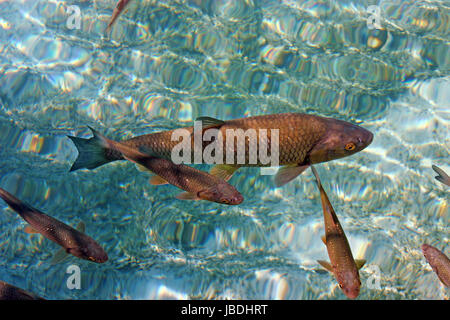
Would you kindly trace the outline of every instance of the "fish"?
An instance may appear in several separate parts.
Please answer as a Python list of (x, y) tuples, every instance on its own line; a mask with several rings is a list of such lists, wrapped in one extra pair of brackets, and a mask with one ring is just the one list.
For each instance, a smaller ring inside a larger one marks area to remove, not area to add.
[(45, 299), (34, 294), (12, 285), (3, 281), (0, 281), (0, 300), (45, 300)]
[(360, 259), (354, 259), (352, 254), (351, 249), (343, 229), (333, 208), (326, 193), (323, 188), (317, 172), (315, 168), (311, 165), (311, 169), (315, 177), (320, 193), (323, 211), (325, 228), (325, 235), (321, 238), (327, 248), (330, 262), (319, 260), (317, 262), (334, 275), (341, 289), (346, 296), (351, 299), (356, 298), (359, 294), (361, 283), (358, 270), (365, 264), (366, 260)]
[(450, 177), (440, 168), (434, 165), (432, 165), (432, 169), (439, 175), (435, 177), (435, 179), (448, 186), (450, 186)]
[(32, 232), (39, 233), (48, 239), (63, 247), (67, 253), (83, 259), (98, 263), (105, 263), (108, 259), (108, 255), (100, 245), (94, 240), (85, 234), (54, 218), (49, 216), (35, 208), (20, 200), (5, 190), (0, 187), (0, 197), (29, 224), (28, 232)]
[(241, 193), (233, 186), (221, 179), (208, 173), (183, 164), (176, 164), (169, 160), (151, 156), (141, 152), (124, 144), (107, 138), (92, 128), (90, 128), (99, 147), (119, 151), (124, 157), (124, 158), (141, 166), (155, 174), (150, 180), (150, 184), (157, 185), (169, 183), (185, 191), (175, 197), (181, 200), (205, 200), (228, 205), (237, 205), (243, 202), (244, 199)]
[(106, 30), (107, 34), (110, 31), (112, 26), (115, 22), (121, 13), (130, 1), (131, 0), (119, 0), (117, 3), (109, 22), (107, 27)]
[(422, 244), (421, 249), (425, 258), (432, 268), (437, 275), (440, 280), (446, 287), (450, 287), (450, 259), (442, 252), (436, 248), (432, 246), (425, 243), (426, 244)]
[[(279, 114), (262, 115), (224, 121), (208, 117), (200, 117), (196, 119), (201, 122), (201, 133), (206, 132), (210, 129), (216, 129), (223, 137), (222, 145), (223, 155), (210, 170), (211, 174), (228, 181), (240, 167), (265, 167), (272, 166), (270, 162), (264, 163), (259, 155), (261, 150), (257, 148), (251, 148), (248, 136), (252, 131), (256, 131), (256, 139), (266, 141), (267, 150), (278, 149), (278, 162), (277, 166), (281, 166), (275, 176), (275, 186), (280, 187), (294, 179), (307, 169), (310, 165), (337, 159), (349, 156), (366, 148), (373, 141), (373, 135), (369, 130), (345, 121), (308, 114), (296, 113), (283, 113)], [(96, 140), (68, 136), (73, 142), (78, 151), (78, 156), (69, 171), (73, 171), (84, 168), (91, 170), (110, 162), (124, 159), (121, 153), (110, 149), (99, 149), (95, 146)], [(171, 160), (172, 151), (180, 143), (178, 139), (172, 139), (172, 135), (181, 132), (175, 129), (138, 136), (120, 142), (147, 154)], [(196, 153), (200, 150), (195, 148), (195, 126), (181, 128), (190, 135), (191, 163), (195, 162)], [(244, 141), (245, 155), (242, 163), (238, 163), (238, 143), (233, 143), (240, 140)], [(230, 150), (227, 149), (227, 130), (237, 135), (230, 138)], [(202, 141), (201, 152), (208, 148), (214, 141)], [(278, 140), (275, 135), (273, 130), (278, 130)], [(226, 159), (229, 150), (232, 159)], [(256, 162), (251, 160), (256, 158)]]

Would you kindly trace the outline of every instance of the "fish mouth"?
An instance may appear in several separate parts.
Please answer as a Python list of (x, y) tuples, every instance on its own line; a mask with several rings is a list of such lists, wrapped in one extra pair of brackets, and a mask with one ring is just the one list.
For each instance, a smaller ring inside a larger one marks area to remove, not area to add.
[(105, 255), (106, 256), (98, 257), (89, 256), (88, 259), (89, 260), (96, 263), (103, 263), (107, 261), (108, 261), (108, 257)]
[(236, 205), (238, 205), (242, 203), (244, 199), (244, 197), (240, 194), (237, 195), (232, 198), (231, 204)]
[(216, 202), (223, 204), (232, 205), (238, 205), (242, 203), (244, 199), (244, 197), (240, 194), (233, 196), (229, 198), (223, 198)]
[(366, 129), (359, 127), (360, 133), (359, 138), (358, 136), (358, 141), (361, 145), (361, 149), (359, 150), (363, 150), (364, 149), (372, 143), (373, 139), (374, 136), (372, 132)]

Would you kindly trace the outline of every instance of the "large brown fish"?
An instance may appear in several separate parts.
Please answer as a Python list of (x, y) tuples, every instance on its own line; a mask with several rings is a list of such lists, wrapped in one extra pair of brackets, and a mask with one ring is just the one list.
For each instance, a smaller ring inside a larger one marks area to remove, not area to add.
[(7, 283), (3, 281), (0, 281), (0, 300), (46, 300), (42, 298), (17, 287)]
[(144, 167), (157, 175), (149, 181), (153, 184), (164, 184), (169, 183), (177, 187), (186, 191), (177, 196), (178, 199), (187, 200), (207, 200), (223, 204), (234, 205), (242, 203), (243, 197), (234, 187), (225, 181), (215, 176), (183, 164), (178, 165), (169, 160), (155, 157), (147, 155), (125, 144), (108, 139), (90, 127), (94, 135), (94, 138), (98, 143), (106, 148), (120, 152), (126, 159), (136, 163)]
[(110, 21), (106, 29), (107, 34), (110, 30), (112, 26), (119, 16), (120, 14), (129, 2), (131, 0), (119, 0), (117, 3), (112, 15), (110, 19)]
[(423, 253), (428, 263), (429, 263), (433, 270), (437, 275), (440, 280), (446, 287), (450, 287), (450, 259), (443, 253), (434, 247), (424, 243), (421, 247)]
[(331, 264), (328, 262), (319, 260), (318, 262), (326, 269), (335, 275), (341, 289), (347, 297), (353, 299), (358, 296), (361, 284), (358, 271), (365, 263), (365, 260), (354, 260), (351, 249), (343, 229), (331, 204), (327, 195), (322, 186), (317, 172), (313, 166), (310, 167), (314, 175), (320, 192), (322, 205), (323, 209), (325, 229), (325, 234), (322, 239), (327, 248)]
[[(273, 166), (272, 162), (262, 162), (261, 152), (269, 157), (278, 150), (277, 165), (282, 166), (275, 177), (276, 186), (280, 186), (292, 180), (312, 164), (328, 161), (348, 156), (362, 150), (371, 143), (373, 136), (371, 132), (356, 125), (344, 121), (312, 115), (296, 113), (279, 114), (266, 115), (223, 121), (207, 117), (198, 118), (203, 122), (200, 129), (196, 131), (193, 127), (189, 127), (138, 136), (121, 142), (126, 145), (151, 155), (167, 159), (172, 159), (172, 151), (180, 146), (180, 132), (186, 133), (189, 139), (188, 143), (190, 151), (189, 163), (196, 163), (196, 157), (201, 158), (206, 148), (210, 149), (212, 144), (219, 144), (220, 140), (207, 141), (202, 135), (207, 133), (211, 129), (216, 129), (222, 138), (222, 142), (219, 146), (222, 151), (222, 157), (216, 156), (216, 166), (212, 168), (211, 174), (218, 176), (227, 181), (240, 166)], [(70, 171), (82, 168), (92, 169), (109, 162), (123, 159), (122, 153), (109, 149), (98, 149), (92, 139), (84, 139), (69, 136), (77, 147), (79, 154)], [(196, 148), (195, 138), (200, 130), (200, 148)], [(256, 149), (252, 144), (256, 139), (257, 143)], [(243, 158), (238, 157), (244, 152)], [(266, 143), (266, 148), (261, 141)]]
[(90, 237), (83, 233), (63, 223), (58, 220), (47, 215), (23, 202), (0, 187), (0, 197), (15, 211), (28, 223), (35, 232), (40, 234), (64, 248), (66, 252), (79, 258), (99, 263), (107, 262), (108, 256), (101, 246)]

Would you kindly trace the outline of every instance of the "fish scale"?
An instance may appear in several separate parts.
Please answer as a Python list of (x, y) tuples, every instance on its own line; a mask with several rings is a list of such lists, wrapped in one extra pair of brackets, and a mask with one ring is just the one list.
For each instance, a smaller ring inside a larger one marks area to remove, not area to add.
[[(227, 141), (226, 134), (227, 130), (243, 129), (244, 133), (237, 134), (238, 139), (242, 139), (246, 130), (251, 129), (256, 130), (256, 136), (259, 142), (260, 133), (260, 129), (267, 130), (268, 143), (267, 145), (268, 153), (270, 156), (271, 144), (271, 133), (270, 129), (279, 129), (279, 165), (298, 164), (303, 163), (306, 157), (307, 153), (326, 131), (326, 124), (323, 117), (312, 115), (292, 113), (288, 114), (264, 115), (226, 121), (219, 129), (223, 137), (223, 163), (227, 163), (226, 159)], [(171, 159), (171, 151), (180, 141), (172, 141), (171, 137), (175, 130), (166, 131), (139, 136), (121, 142), (131, 147), (138, 149), (144, 147), (148, 148), (155, 156), (159, 156), (167, 159)], [(270, 164), (263, 164), (257, 155), (257, 164), (248, 163), (252, 156), (249, 152), (249, 142), (246, 138), (245, 145), (245, 163), (241, 166), (270, 166)], [(117, 152), (109, 152), (107, 158), (110, 160), (118, 160), (123, 159), (121, 154)], [(191, 162), (194, 162), (194, 144), (192, 138), (191, 145), (191, 149), (192, 153)], [(236, 155), (238, 149), (235, 142), (231, 151)], [(186, 127), (185, 130), (191, 134), (195, 127)], [(202, 150), (212, 142), (203, 142)], [(255, 151), (259, 153), (259, 147)]]
[(450, 287), (450, 260), (444, 253), (440, 251), (436, 248), (432, 246), (427, 244), (423, 244), (421, 248), (424, 255), (428, 263), (429, 263), (433, 270), (437, 275), (440, 280), (446, 287)]

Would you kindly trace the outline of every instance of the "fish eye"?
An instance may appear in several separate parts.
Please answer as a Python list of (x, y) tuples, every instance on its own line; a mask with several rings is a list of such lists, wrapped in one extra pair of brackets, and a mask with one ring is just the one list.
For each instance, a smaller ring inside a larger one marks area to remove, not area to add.
[(350, 151), (354, 150), (356, 147), (354, 143), (352, 142), (348, 143), (345, 145), (345, 150)]

